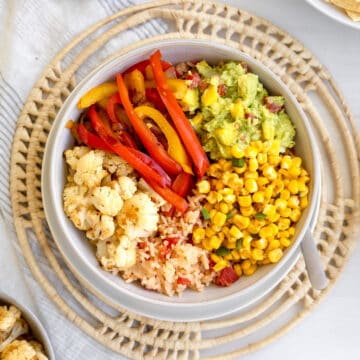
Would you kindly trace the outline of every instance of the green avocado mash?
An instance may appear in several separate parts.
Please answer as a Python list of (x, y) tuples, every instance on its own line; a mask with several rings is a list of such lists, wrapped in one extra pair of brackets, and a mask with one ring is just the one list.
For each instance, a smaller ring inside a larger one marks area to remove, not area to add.
[(196, 64), (196, 70), (201, 76), (201, 85), (196, 92), (189, 94), (189, 99), (183, 99), (184, 104), (188, 105), (193, 115), (190, 120), (201, 140), (203, 146), (212, 159), (231, 158), (232, 149), (244, 150), (251, 141), (262, 140), (279, 140), (281, 152), (294, 146), (295, 129), (284, 109), (284, 98), (280, 96), (269, 96), (267, 91), (260, 82), (257, 75), (248, 71), (241, 63), (229, 62), (214, 66), (209, 65), (205, 60)]

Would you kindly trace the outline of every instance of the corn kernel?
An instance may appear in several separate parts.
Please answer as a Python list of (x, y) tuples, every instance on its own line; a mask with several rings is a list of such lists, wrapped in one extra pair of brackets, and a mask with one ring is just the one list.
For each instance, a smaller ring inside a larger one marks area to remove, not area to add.
[(263, 203), (265, 200), (265, 193), (262, 191), (258, 191), (254, 193), (252, 197), (253, 202), (259, 203)]
[[(249, 226), (250, 222), (250, 219), (247, 217), (243, 216), (239, 214), (236, 214), (232, 219), (232, 223), (233, 223), (240, 229), (245, 229)], [(223, 230), (224, 232), (224, 229)]]
[(274, 223), (272, 223), (267, 226), (270, 227), (272, 230), (275, 237), (277, 235), (279, 231), (278, 226)]
[(240, 255), (238, 251), (239, 250), (232, 250), (231, 253), (234, 261), (240, 260)]
[(288, 170), (292, 165), (292, 160), (290, 156), (289, 155), (285, 155), (281, 160), (280, 166), (283, 170), (284, 169)]
[(300, 204), (300, 201), (298, 197), (294, 195), (290, 197), (288, 201), (288, 207), (292, 208), (295, 209), (293, 208), (298, 208)]
[(208, 227), (208, 228), (205, 229), (205, 234), (207, 238), (211, 238), (212, 236), (216, 234), (212, 229)]
[(301, 211), (298, 209), (294, 209), (291, 213), (289, 217), (290, 217), (290, 218), (293, 222), (297, 222), (300, 218), (301, 214)]
[(289, 228), (290, 224), (290, 219), (281, 217), (278, 222), (278, 229), (281, 230), (285, 230)]
[(272, 180), (276, 179), (277, 175), (276, 171), (273, 166), (272, 166), (267, 163), (263, 166), (262, 171), (262, 173), (264, 177), (269, 178), (267, 179)]
[(276, 212), (276, 207), (274, 205), (270, 204), (267, 204), (264, 206), (263, 213), (268, 217), (275, 214)]
[(280, 237), (279, 242), (280, 240), (280, 243), (282, 246), (287, 248), (288, 247), (291, 245), (291, 240), (289, 238), (285, 237)]
[(269, 200), (273, 197), (274, 186), (275, 185), (272, 184), (268, 185), (265, 189), (265, 197), (268, 201)]
[(290, 235), (289, 236), (289, 231), (287, 230), (283, 230), (285, 231), (279, 231), (278, 236), (279, 237), (281, 238), (282, 237), (288, 238)]
[(242, 248), (239, 250), (240, 258), (244, 260), (245, 259), (249, 259), (251, 255), (251, 253), (250, 249), (244, 248)]
[(298, 180), (298, 188), (299, 192), (303, 192), (308, 190), (308, 188), (306, 184), (303, 180)]
[(262, 187), (270, 182), (269, 181), (267, 178), (263, 177), (258, 177), (257, 182), (259, 187)]
[(248, 269), (250, 268), (252, 264), (250, 260), (246, 260), (242, 262), (241, 265), (243, 271)]
[(291, 194), (297, 194), (299, 191), (298, 181), (296, 180), (291, 180), (288, 185), (287, 187)]
[(211, 191), (206, 198), (207, 201), (211, 204), (216, 204), (217, 200), (217, 193), (215, 191)]
[(228, 261), (232, 261), (233, 259), (232, 254), (230, 253), (225, 255), (224, 254), (223, 258)]
[(289, 176), (295, 178), (299, 177), (300, 173), (301, 173), (301, 169), (297, 167), (292, 166), (288, 171)]
[(278, 155), (280, 151), (280, 144), (278, 140), (273, 140), (270, 145), (270, 147), (268, 151), (269, 155)]
[(274, 191), (275, 195), (279, 194), (284, 188), (284, 182), (281, 180), (277, 178), (278, 179), (275, 179), (272, 183), (272, 184), (274, 187)]
[(230, 150), (232, 158), (233, 157), (239, 159), (243, 158), (245, 154), (243, 153), (245, 152), (238, 147), (239, 146), (233, 145)]
[(252, 146), (248, 146), (245, 150), (245, 157), (248, 158), (254, 158), (256, 157), (258, 153), (258, 149), (257, 148)]
[(287, 218), (289, 217), (291, 213), (291, 209), (287, 207), (283, 209), (279, 209), (279, 213), (281, 217)]
[(222, 259), (222, 258), (214, 253), (211, 253), (210, 256), (211, 259), (216, 263), (220, 262)]
[(279, 248), (271, 250), (268, 254), (268, 258), (272, 263), (276, 263), (280, 260), (283, 255), (283, 251)]
[(193, 234), (192, 239), (195, 244), (200, 244), (201, 242), (205, 237), (205, 229), (201, 228), (198, 228), (194, 230)]
[(242, 274), (242, 269), (240, 264), (235, 264), (234, 266), (234, 270), (236, 274), (240, 277)]
[(308, 205), (308, 200), (306, 196), (302, 196), (304, 197), (300, 197), (300, 207), (301, 209), (305, 209)]
[(218, 98), (217, 86), (210, 84), (205, 90), (201, 98), (201, 101), (204, 106), (210, 106), (216, 102)]
[(212, 249), (218, 249), (221, 245), (222, 241), (221, 240), (218, 236), (215, 235), (210, 238), (209, 244)]
[(287, 206), (287, 201), (281, 198), (277, 198), (279, 199), (276, 199), (274, 204), (277, 210), (282, 210), (286, 208)]
[(253, 260), (260, 261), (264, 259), (264, 254), (263, 250), (256, 248), (254, 248), (251, 253), (251, 256)]
[(210, 185), (209, 181), (205, 180), (200, 180), (196, 185), (199, 193), (203, 194), (207, 194), (210, 190)]
[(236, 200), (236, 195), (234, 194), (226, 194), (228, 195), (224, 195), (223, 198), (224, 201), (229, 204), (233, 204)]
[(227, 248), (232, 250), (235, 249), (236, 249), (236, 239), (230, 238), (228, 238), (227, 241), (226, 246)]
[(254, 214), (255, 213), (255, 209), (251, 206), (249, 207), (241, 207), (240, 211), (243, 216), (247, 216), (248, 217)]
[(280, 163), (281, 159), (279, 155), (269, 155), (268, 158), (268, 163), (272, 165), (276, 166)]
[(217, 236), (221, 239), (219, 240), (224, 241), (225, 237), (225, 235), (222, 231), (217, 233), (218, 235)]
[(202, 246), (205, 250), (209, 251), (213, 250), (211, 246), (210, 247), (210, 242), (208, 238), (204, 238), (206, 239), (202, 240)]
[(294, 157), (292, 160), (294, 168), (295, 167), (296, 167), (300, 168), (302, 163), (302, 159), (299, 157)]
[(215, 189), (218, 191), (222, 190), (224, 187), (224, 183), (221, 181), (217, 181), (215, 185)]
[(244, 235), (242, 241), (242, 248), (249, 249), (250, 249), (251, 245), (251, 243), (253, 239), (250, 235)]
[(216, 209), (211, 209), (209, 212), (210, 218), (214, 217), (217, 212)]
[(263, 164), (267, 163), (267, 154), (265, 153), (258, 153), (257, 158), (258, 164), (263, 165)]
[(285, 189), (280, 192), (280, 197), (281, 199), (288, 200), (290, 197), (290, 191), (287, 189)]
[(270, 121), (264, 121), (262, 124), (262, 130), (263, 136), (265, 140), (272, 140), (274, 137), (274, 133), (275, 129), (273, 123)]
[(259, 232), (259, 236), (262, 238), (268, 238), (266, 239), (273, 238), (275, 236), (274, 229), (272, 227), (268, 226), (265, 226), (261, 228)]
[(219, 209), (222, 213), (227, 214), (230, 210), (230, 208), (227, 203), (223, 202), (222, 202), (220, 203), (219, 204)]
[(243, 167), (236, 167), (232, 170), (236, 172), (235, 173), (239, 174), (243, 174), (247, 169), (247, 164), (245, 163)]
[(246, 179), (245, 182), (245, 186), (246, 190), (250, 193), (253, 193), (257, 191), (258, 190), (258, 186), (256, 180), (254, 179)]
[(222, 260), (220, 261), (214, 265), (213, 269), (215, 272), (219, 272), (220, 271), (226, 267), (227, 267), (227, 262), (226, 260)]
[(275, 240), (271, 240), (268, 245), (267, 250), (267, 251), (271, 251), (271, 250), (279, 248), (281, 245), (279, 240), (273, 239)]
[(222, 173), (221, 170), (221, 166), (217, 163), (211, 164), (207, 172), (209, 176), (217, 178), (220, 178)]
[(268, 245), (268, 240), (264, 238), (260, 238), (260, 239), (254, 241), (254, 246), (258, 249), (264, 250)]
[(229, 234), (233, 237), (233, 238), (238, 239), (242, 237), (242, 233), (238, 227), (234, 225), (230, 228)]
[(249, 161), (249, 171), (251, 172), (255, 172), (258, 168), (258, 163), (256, 159), (257, 158), (250, 158)]
[(250, 267), (244, 270), (243, 271), (244, 275), (249, 276), (250, 276), (257, 270), (257, 266), (256, 264), (252, 264)]
[(247, 196), (239, 196), (238, 198), (238, 202), (241, 208), (242, 207), (247, 207), (251, 206), (252, 202), (251, 196), (249, 195), (245, 195)]
[(226, 214), (220, 212), (216, 212), (216, 214), (215, 215), (211, 217), (211, 221), (214, 225), (219, 226), (223, 226), (225, 224), (226, 220)]
[(243, 187), (243, 179), (242, 179), (236, 174), (233, 173), (229, 176), (228, 181), (228, 186), (230, 186), (235, 191)]
[(291, 226), (293, 227), (291, 227), (288, 229), (289, 233), (289, 234), (291, 237), (294, 236), (295, 232), (295, 227)]

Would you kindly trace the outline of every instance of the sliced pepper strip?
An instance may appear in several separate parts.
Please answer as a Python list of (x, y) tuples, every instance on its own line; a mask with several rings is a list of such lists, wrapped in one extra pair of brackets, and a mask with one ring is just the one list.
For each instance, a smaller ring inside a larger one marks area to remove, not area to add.
[(112, 148), (105, 143), (107, 142), (104, 141), (98, 136), (89, 131), (83, 124), (78, 124), (76, 130), (79, 137), (82, 142), (88, 146), (92, 148), (93, 148), (110, 152), (113, 152)]
[(184, 171), (190, 174), (193, 174), (191, 166), (191, 162), (185, 150), (177, 133), (174, 129), (160, 112), (154, 108), (147, 106), (140, 106), (134, 109), (137, 116), (142, 120), (143, 120), (147, 117), (151, 118), (159, 127), (165, 136), (168, 142), (168, 154), (181, 165)]
[(146, 88), (145, 91), (146, 95), (146, 99), (154, 105), (160, 112), (164, 112), (166, 110), (165, 106), (162, 101), (158, 92), (156, 88)]
[(115, 83), (113, 82), (105, 82), (91, 89), (80, 98), (77, 105), (79, 109), (83, 109), (88, 107), (96, 103), (97, 102), (109, 97), (117, 93), (117, 87)]
[(118, 92), (117, 93), (110, 97), (108, 101), (107, 100), (106, 111), (112, 124), (116, 124), (120, 122), (119, 121), (116, 115), (115, 111), (115, 107), (117, 104), (121, 104), (121, 100), (119, 95)]
[(194, 130), (168, 86), (164, 73), (161, 66), (161, 54), (159, 50), (151, 56), (150, 61), (152, 68), (158, 91), (171, 117), (179, 135), (188, 153), (192, 159), (195, 167), (198, 178), (202, 178), (210, 164), (208, 159)]
[(157, 163), (169, 174), (177, 174), (181, 172), (182, 168), (179, 163), (172, 159), (163, 147), (155, 136), (142, 120), (137, 116), (130, 101), (128, 91), (125, 85), (122, 75), (118, 73), (117, 78), (117, 82), (121, 101), (129, 119), (135, 131), (143, 143), (144, 146)]
[(179, 174), (173, 182), (172, 186), (172, 190), (182, 197), (184, 197), (189, 193), (192, 183), (192, 179), (193, 177), (188, 173), (183, 172)]
[(177, 194), (168, 187), (167, 186), (163, 187), (161, 187), (156, 183), (153, 181), (149, 179), (144, 177), (145, 180), (154, 190), (156, 192), (165, 200), (175, 207), (179, 212), (185, 213), (187, 210), (189, 206), (185, 199)]
[[(94, 129), (100, 137), (112, 150), (115, 153), (131, 165), (134, 169), (138, 171), (140, 175), (147, 179), (151, 179), (151, 182), (161, 189), (161, 188), (170, 184), (171, 180), (165, 172), (158, 166), (152, 166), (155, 162), (145, 154), (135, 149), (130, 148), (121, 144), (116, 138), (110, 129), (105, 126), (94, 105), (90, 109), (88, 113), (91, 123)], [(143, 162), (146, 157), (147, 162)]]
[[(135, 70), (138, 70), (144, 74), (146, 68), (150, 63), (151, 62), (147, 59), (134, 64), (123, 72), (124, 75), (130, 73)], [(164, 61), (162, 61), (162, 69), (165, 71), (172, 66), (172, 65)]]

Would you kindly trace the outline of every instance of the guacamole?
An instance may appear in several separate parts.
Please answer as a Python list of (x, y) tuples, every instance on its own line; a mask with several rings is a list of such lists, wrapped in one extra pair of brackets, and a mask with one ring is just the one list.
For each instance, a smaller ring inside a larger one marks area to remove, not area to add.
[[(196, 89), (192, 89), (191, 98), (189, 95), (189, 105), (191, 116), (190, 120), (201, 140), (203, 146), (212, 159), (232, 158), (232, 149), (243, 150), (248, 146), (251, 141), (262, 140), (279, 140), (281, 151), (294, 146), (295, 129), (284, 109), (284, 98), (280, 96), (270, 96), (258, 78), (256, 74), (249, 72), (245, 64), (234, 62), (228, 62), (213, 66), (204, 61), (199, 61), (191, 71), (201, 78)], [(192, 83), (189, 79), (189, 88)]]

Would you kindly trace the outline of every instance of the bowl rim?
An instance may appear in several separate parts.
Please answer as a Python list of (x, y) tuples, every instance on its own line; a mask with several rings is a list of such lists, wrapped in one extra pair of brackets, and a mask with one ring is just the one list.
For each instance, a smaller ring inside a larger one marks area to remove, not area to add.
[[(307, 133), (313, 159), (313, 192), (308, 210), (307, 216), (293, 244), (279, 262), (267, 273), (253, 284), (239, 292), (226, 295), (219, 299), (183, 303), (175, 302), (167, 302), (156, 299), (149, 299), (144, 296), (132, 293), (127, 289), (122, 288), (117, 290), (129, 297), (145, 303), (175, 309), (181, 308), (185, 309), (217, 304), (221, 301), (232, 299), (238, 297), (240, 292), (244, 296), (256, 288), (261, 288), (276, 273), (280, 271), (298, 249), (306, 231), (309, 227), (317, 204), (317, 193), (319, 192), (320, 172), (319, 162), (315, 139), (308, 120), (305, 114), (295, 97), (281, 79), (266, 66), (256, 59), (228, 45), (218, 42), (209, 44), (206, 40), (181, 38), (183, 39), (174, 39), (156, 40), (145, 45), (141, 45), (117, 56), (113, 57), (99, 65), (80, 81), (65, 101), (55, 119), (47, 140), (45, 150), (42, 169), (41, 188), (50, 190), (54, 174), (55, 165), (51, 161), (51, 149), (56, 141), (59, 130), (63, 127), (67, 120), (64, 116), (69, 109), (76, 105), (75, 100), (80, 90), (96, 76), (122, 61), (132, 57), (140, 56), (145, 52), (176, 44), (185, 45), (189, 44), (232, 52), (250, 64), (254, 64), (262, 70), (273, 81), (279, 85), (282, 91), (290, 100), (293, 107), (301, 119)], [(56, 230), (52, 221), (65, 220), (64, 212), (60, 216), (54, 211), (58, 218), (52, 219), (51, 214), (55, 208), (54, 199), (46, 195), (52, 191), (42, 191), (42, 195), (45, 215), (49, 225), (50, 230), (59, 249), (67, 263), (74, 270), (73, 262), (69, 258), (69, 254), (64, 251), (63, 246), (56, 236)], [(88, 271), (96, 276), (101, 276), (102, 281), (113, 287), (113, 281), (105, 276), (99, 275), (100, 266), (97, 270), (88, 266)], [(76, 272), (91, 288), (114, 300), (114, 297), (104, 293), (87, 278)], [(154, 317), (140, 308), (135, 311), (150, 317)], [(280, 276), (279, 282), (287, 274)], [(204, 316), (195, 320), (203, 320)], [(190, 321), (193, 319), (186, 319), (182, 321)], [(45, 173), (45, 169), (51, 170)], [(126, 308), (130, 307), (121, 304)]]
[[(21, 315), (25, 320), (27, 322), (31, 332), (37, 331), (41, 337), (41, 338), (35, 336), (34, 333), (34, 338), (40, 342), (41, 342), (47, 355), (50, 360), (55, 360), (54, 352), (51, 344), (50, 339), (44, 326), (38, 317), (34, 313), (34, 312), (14, 298), (1, 291), (0, 292), (0, 306), (5, 305), (9, 306), (12, 305), (16, 306), (21, 312)], [(31, 320), (32, 324), (27, 320), (29, 319)]]

